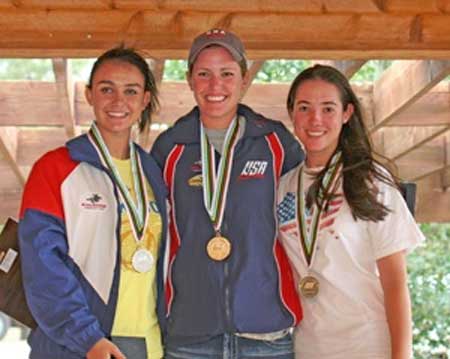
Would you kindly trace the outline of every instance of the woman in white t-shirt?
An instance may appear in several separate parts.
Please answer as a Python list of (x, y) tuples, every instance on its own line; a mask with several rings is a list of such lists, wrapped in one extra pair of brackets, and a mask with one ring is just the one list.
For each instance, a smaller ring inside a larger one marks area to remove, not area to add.
[(316, 65), (299, 74), (290, 88), (287, 105), (296, 135), (305, 148), (306, 162), (290, 171), (281, 179), (277, 201), (280, 236), (294, 268), (305, 316), (295, 332), (296, 358), (303, 359), (362, 359), (379, 358), (406, 359), (411, 357), (411, 318), (410, 299), (407, 285), (406, 254), (424, 239), (405, 203), (394, 178), (386, 168), (375, 159), (362, 117), (360, 105), (346, 78), (337, 70), (328, 66)]

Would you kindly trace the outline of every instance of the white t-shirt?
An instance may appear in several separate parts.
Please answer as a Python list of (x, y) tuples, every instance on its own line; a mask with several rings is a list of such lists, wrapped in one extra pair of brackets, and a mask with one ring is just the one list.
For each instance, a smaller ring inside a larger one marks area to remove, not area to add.
[[(384, 305), (384, 297), (376, 262), (380, 258), (405, 250), (410, 251), (421, 242), (424, 238), (408, 209), (399, 191), (383, 183), (376, 183), (380, 191), (378, 199), (392, 211), (381, 222), (355, 221), (343, 195), (333, 200), (326, 213), (321, 214), (321, 228), (319, 232), (309, 268), (301, 248), (297, 215), (297, 192), (299, 167), (296, 167), (281, 178), (279, 187), (277, 204), (280, 236), (293, 267), (297, 282), (301, 277), (309, 274), (315, 276), (319, 281), (319, 292), (314, 298), (305, 298), (300, 294), (304, 313), (304, 317), (295, 332), (295, 350), (297, 359), (390, 359), (390, 338)], [(313, 177), (305, 175), (305, 189), (312, 183)]]

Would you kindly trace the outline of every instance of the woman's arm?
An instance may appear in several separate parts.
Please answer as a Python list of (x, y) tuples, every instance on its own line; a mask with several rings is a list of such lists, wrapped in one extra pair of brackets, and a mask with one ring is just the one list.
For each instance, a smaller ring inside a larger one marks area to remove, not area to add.
[(383, 289), (386, 314), (391, 338), (391, 351), (392, 359), (410, 359), (412, 356), (412, 337), (411, 306), (409, 292), (407, 284), (407, 276), (405, 251), (401, 251), (377, 260), (377, 264), (380, 275), (380, 279)]
[(24, 189), (18, 232), (21, 257), (22, 272), (25, 292), (29, 307), (41, 330), (55, 342), (84, 357), (94, 344), (98, 342), (105, 335), (98, 320), (92, 313), (78, 278), (70, 267), (68, 259), (68, 247), (65, 218), (60, 191), (61, 184), (66, 175), (65, 169), (70, 172), (73, 167), (69, 161), (66, 150), (56, 150), (45, 155), (34, 165)]

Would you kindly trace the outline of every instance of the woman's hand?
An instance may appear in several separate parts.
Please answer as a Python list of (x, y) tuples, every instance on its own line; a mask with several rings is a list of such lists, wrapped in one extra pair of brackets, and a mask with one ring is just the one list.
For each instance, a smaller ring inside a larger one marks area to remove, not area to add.
[(119, 359), (127, 359), (120, 351), (117, 346), (107, 339), (106, 338), (102, 338), (91, 348), (87, 354), (86, 359), (112, 359), (110, 358)]

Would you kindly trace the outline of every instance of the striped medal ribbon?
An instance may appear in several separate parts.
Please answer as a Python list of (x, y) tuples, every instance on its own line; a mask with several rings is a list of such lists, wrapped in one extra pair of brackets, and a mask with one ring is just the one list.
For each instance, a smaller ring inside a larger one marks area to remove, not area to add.
[[(319, 206), (316, 205), (315, 200), (312, 206), (311, 224), (308, 232), (307, 223), (307, 211), (305, 203), (304, 178), (304, 165), (301, 166), (298, 178), (298, 194), (297, 192), (298, 203), (297, 214), (298, 218), (301, 246), (309, 268), (310, 268), (312, 259), (316, 244), (317, 237), (320, 227), (320, 218), (323, 210), (326, 206), (324, 199), (326, 194), (328, 194), (332, 186), (336, 181), (340, 169), (339, 161), (341, 157), (341, 152), (337, 152), (332, 158), (322, 181), (322, 186), (325, 190), (325, 193), (318, 192), (319, 200)], [(319, 292), (320, 284), (318, 278), (309, 269), (307, 274), (301, 277), (298, 286), (300, 292), (304, 298), (314, 298)]]
[(148, 209), (147, 205), (148, 200), (148, 196), (145, 185), (145, 180), (141, 162), (134, 144), (131, 140), (129, 144), (130, 152), (130, 158), (133, 182), (136, 196), (136, 201), (134, 201), (130, 191), (125, 184), (122, 179), (119, 172), (113, 162), (112, 158), (97, 126), (94, 121), (91, 127), (89, 134), (94, 146), (98, 153), (103, 165), (110, 170), (111, 175), (118, 189), (118, 191), (130, 220), (132, 232), (137, 245), (137, 248), (131, 259), (133, 268), (139, 272), (148, 272), (151, 268), (154, 262), (153, 254), (141, 245), (148, 218)]
[(227, 258), (231, 252), (231, 242), (220, 234), (220, 230), (223, 218), (234, 153), (234, 148), (238, 140), (239, 126), (239, 119), (236, 117), (231, 123), (226, 133), (222, 150), (222, 155), (217, 170), (214, 149), (209, 142), (202, 123), (200, 127), (201, 154), (203, 181), (203, 198), (205, 207), (209, 215), (215, 231), (215, 236), (209, 240), (206, 250), (209, 257), (214, 260), (221, 261)]
[[(326, 205), (323, 201), (325, 197), (325, 193), (318, 192), (320, 206), (317, 206), (315, 200), (312, 206), (311, 222), (308, 232), (307, 221), (307, 211), (305, 202), (304, 175), (304, 165), (302, 165), (299, 172), (298, 181), (298, 191), (297, 195), (298, 199), (298, 205), (297, 212), (299, 227), (301, 246), (305, 255), (308, 265), (310, 265), (316, 242), (316, 241), (320, 226), (320, 220), (321, 214)], [(321, 188), (324, 188), (327, 194), (335, 181), (339, 172), (339, 161), (341, 157), (341, 152), (337, 152), (332, 158), (328, 167), (328, 169), (323, 178)]]

